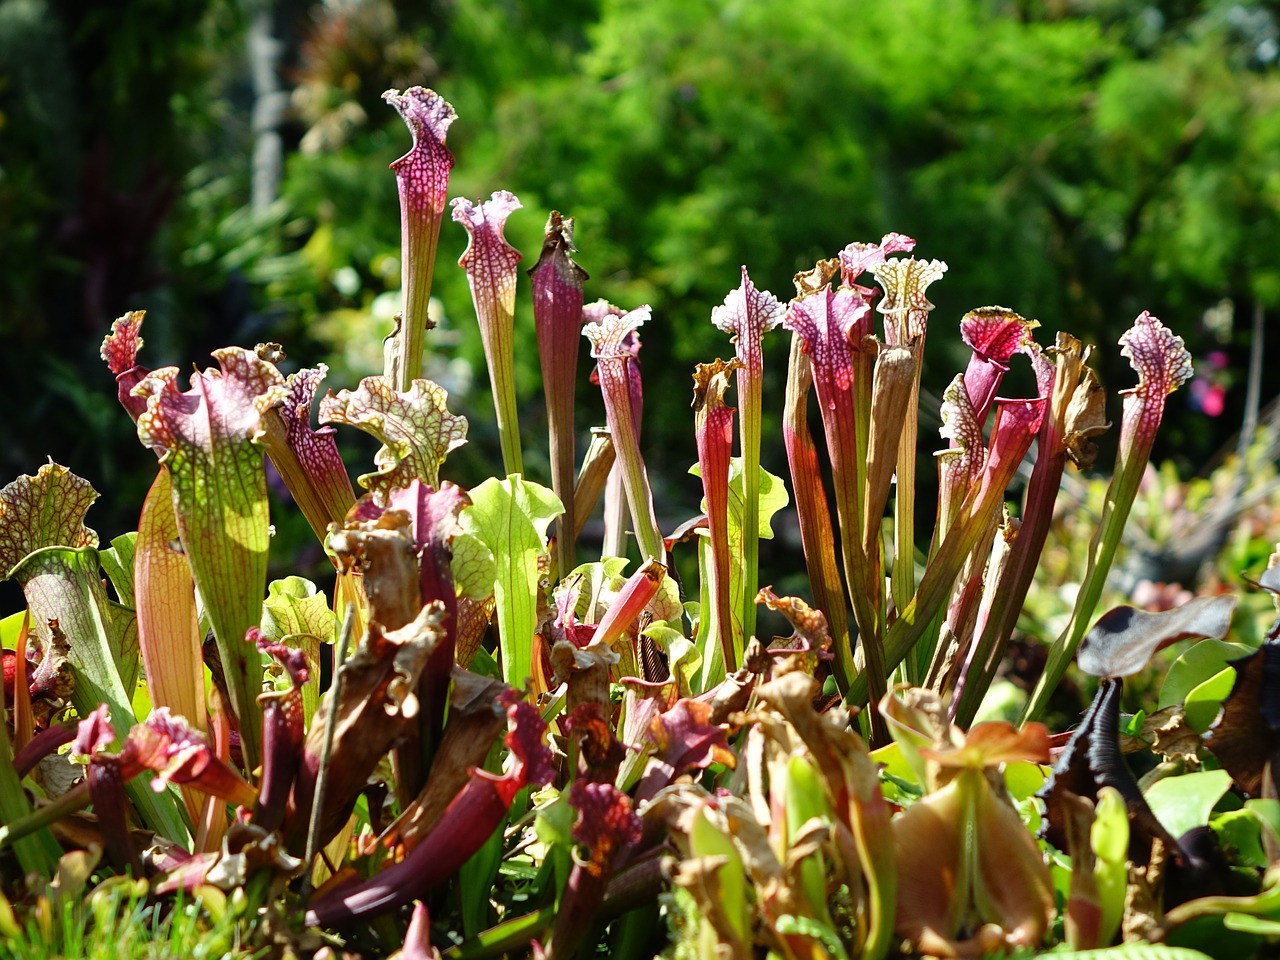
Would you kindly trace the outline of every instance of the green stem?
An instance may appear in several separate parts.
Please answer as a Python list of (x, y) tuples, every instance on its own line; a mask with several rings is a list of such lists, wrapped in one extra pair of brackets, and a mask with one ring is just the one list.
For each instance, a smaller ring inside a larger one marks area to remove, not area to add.
[[(0, 850), (14, 843), (22, 859), (22, 841), (33, 833), (49, 826), (64, 817), (87, 807), (91, 801), (87, 782), (82, 782), (65, 794), (0, 827)], [(47, 847), (40, 852), (42, 856), (51, 851)], [(56, 863), (57, 854), (53, 854), (52, 864)], [(51, 850), (58, 850), (55, 841)]]
[(540, 933), (548, 928), (555, 920), (556, 910), (553, 904), (539, 910), (505, 921), (486, 930), (464, 943), (444, 951), (442, 957), (446, 960), (481, 960), (485, 958), (496, 957), (524, 948)]
[[(757, 611), (755, 600), (759, 584), (758, 564), (759, 546), (759, 472), (761, 439), (762, 371), (744, 366), (739, 369), (737, 382), (741, 407), (739, 430), (743, 463), (744, 495), (742, 521), (742, 579), (741, 638), (734, 638), (734, 649), (755, 635)], [(732, 669), (731, 661), (727, 661), (727, 669)]]
[(1101, 521), (1092, 545), (1084, 580), (1078, 593), (1069, 623), (1050, 649), (1046, 666), (1022, 716), (1023, 723), (1039, 719), (1091, 623), (1112, 565), (1150, 453), (1150, 442), (1125, 455), (1123, 451), (1106, 494)]

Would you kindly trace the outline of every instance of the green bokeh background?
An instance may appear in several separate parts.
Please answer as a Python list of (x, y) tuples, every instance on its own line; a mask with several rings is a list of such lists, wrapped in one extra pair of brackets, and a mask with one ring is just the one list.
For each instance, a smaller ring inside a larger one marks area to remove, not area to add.
[[(793, 274), (849, 243), (896, 231), (919, 238), (918, 255), (947, 260), (950, 273), (935, 286), (924, 384), (936, 392), (965, 364), (956, 321), (973, 306), (1002, 304), (1043, 322), (1043, 344), (1060, 328), (1102, 345), (1095, 362), (1112, 391), (1134, 381), (1114, 342), (1141, 309), (1149, 309), (1185, 337), (1196, 358), (1223, 351), (1226, 410), (1215, 419), (1196, 409), (1187, 390), (1174, 397), (1158, 452), (1194, 474), (1240, 424), (1252, 314), (1280, 307), (1280, 73), (1276, 3), (1110, 0), (756, 0), (511, 0), (270, 2), (0, 0), (0, 373), (11, 400), (0, 430), (0, 482), (34, 470), (51, 455), (107, 494), (90, 518), (106, 537), (132, 527), (155, 461), (136, 441), (96, 350), (113, 317), (145, 307), (146, 364), (205, 365), (213, 347), (280, 340), (294, 363), (329, 362), (335, 390), (377, 371), (398, 298), (399, 223), (394, 179), (385, 167), (408, 147), (408, 132), (380, 93), (420, 82), (439, 90), (459, 112), (448, 141), (458, 160), (449, 195), (476, 198), (509, 188), (524, 201), (507, 234), (532, 266), (549, 208), (575, 217), (588, 298), (654, 306), (654, 321), (643, 330), (646, 410), (643, 442), (664, 520), (688, 517), (701, 492), (684, 471), (692, 459), (691, 366), (732, 350), (708, 318), (747, 265), (755, 282), (787, 300)], [(436, 273), (440, 315), (427, 372), (451, 389), (453, 409), (470, 417), (472, 443), (452, 457), (445, 472), (470, 485), (499, 463), (480, 345), (459, 256), (466, 234), (446, 217)], [(521, 277), (517, 358), (529, 474), (545, 482), (545, 434), (527, 281)], [(778, 431), (788, 339), (779, 332), (767, 346), (765, 466), (786, 472)], [(305, 530), (281, 511), (279, 564), (300, 550), (319, 563)], [(579, 389), (581, 430), (604, 419), (584, 351)], [(281, 152), (254, 198), (252, 154), (265, 135)], [(341, 440), (362, 472), (373, 448), (349, 430)]]

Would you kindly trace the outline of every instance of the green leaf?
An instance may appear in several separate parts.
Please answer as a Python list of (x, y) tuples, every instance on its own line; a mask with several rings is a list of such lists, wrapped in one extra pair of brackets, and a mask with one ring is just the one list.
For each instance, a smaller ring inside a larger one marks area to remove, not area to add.
[(1271, 833), (1273, 839), (1280, 843), (1280, 800), (1262, 798), (1245, 800), (1244, 809), (1258, 820), (1261, 825)]
[[(728, 538), (731, 557), (741, 557), (743, 549), (744, 481), (742, 457), (733, 457), (730, 466), (728, 510)], [(761, 467), (759, 471), (759, 538), (772, 539), (774, 535), (771, 525), (771, 518), (789, 503), (790, 499), (784, 480)], [(700, 682), (701, 689), (706, 690), (723, 678), (723, 657), (715, 648), (718, 629), (714, 623), (714, 604), (704, 603), (704, 627), (698, 632), (702, 642), (703, 673)], [(733, 632), (737, 662), (741, 663), (745, 646), (739, 612), (743, 609), (743, 582), (741, 565), (734, 563), (730, 568), (731, 609), (735, 620)], [(709, 582), (711, 559), (702, 557), (700, 548), (700, 568), (705, 570), (704, 582)], [(691, 475), (700, 476), (700, 466), (696, 463), (688, 470)], [(708, 539), (704, 531), (699, 531), (699, 544)], [(699, 507), (705, 511), (707, 506), (704, 500)]]
[(265, 639), (302, 650), (306, 654), (313, 679), (302, 687), (305, 724), (309, 727), (319, 700), (318, 677), (321, 643), (336, 643), (338, 622), (325, 595), (310, 581), (298, 576), (290, 576), (273, 582), (268, 586), (268, 596), (263, 605), (261, 630)]
[[(68, 644), (67, 658), (77, 676), (72, 702), (80, 716), (86, 716), (101, 704), (107, 704), (118, 728), (126, 729), (136, 721), (131, 702), (137, 671), (137, 633), (132, 612), (109, 600), (101, 574), (96, 534), (83, 525), (84, 514), (97, 495), (88, 482), (52, 462), (40, 468), (35, 476), (24, 476), (0, 490), (0, 571), (21, 583), (32, 617), (32, 626), (47, 651), (53, 641), (51, 621)], [(149, 826), (176, 842), (186, 839), (186, 828), (173, 792), (153, 793), (146, 778), (135, 778), (126, 787), (135, 805)]]
[(482, 601), (494, 596), (494, 587), (497, 577), (497, 568), (493, 553), (484, 542), (473, 537), (458, 534), (453, 541), (453, 555), (451, 567), (458, 594), (478, 601)]
[(1047, 776), (1047, 768), (1031, 761), (1014, 761), (1006, 764), (1004, 772), (1006, 786), (1012, 798), (1018, 801), (1024, 800), (1036, 794), (1044, 784)]
[(134, 586), (134, 564), (136, 532), (128, 532), (113, 539), (111, 549), (99, 551), (99, 560), (114, 588), (121, 604), (127, 607), (135, 607)]
[(1208, 825), (1214, 830), (1220, 844), (1234, 865), (1262, 869), (1266, 868), (1269, 863), (1261, 843), (1261, 825), (1254, 813), (1246, 809), (1238, 809), (1215, 814)]
[(1240, 913), (1228, 913), (1223, 916), (1223, 926), (1230, 930), (1270, 937), (1280, 937), (1280, 920)]
[(1128, 878), (1127, 865), (1130, 833), (1128, 815), (1123, 798), (1114, 787), (1107, 786), (1100, 789), (1095, 811), (1095, 819), (1090, 831), (1090, 843), (1095, 855), (1094, 876), (1101, 912), (1098, 927), (1100, 942), (1109, 942), (1118, 930), (1122, 919)]
[(644, 629), (641, 634), (654, 640), (668, 656), (668, 668), (677, 685), (677, 696), (682, 697), (691, 697), (705, 691), (694, 687), (694, 681), (702, 664), (702, 657), (696, 645), (680, 631), (666, 622), (655, 622)]
[(848, 955), (836, 933), (829, 927), (812, 918), (787, 914), (779, 917), (774, 925), (777, 933), (783, 936), (803, 936), (816, 941), (822, 946), (827, 956), (840, 960), (847, 960)]
[[(8, 736), (9, 719), (4, 710), (0, 708), (0, 824), (11, 824), (30, 814), (32, 810), (12, 762), (11, 746)], [(46, 878), (52, 878), (62, 849), (47, 828), (42, 828), (34, 834), (15, 841), (13, 847), (23, 871), (37, 873)]]
[[(524, 479), (518, 474), (503, 479), (489, 478), (469, 492), (473, 503), (459, 515), (463, 533), (454, 539), (454, 549), (467, 557), (468, 567), (485, 568), (486, 551), (492, 563), (492, 589), (496, 601), (500, 651), (504, 680), (513, 685), (521, 685), (531, 673), (533, 636), (536, 629), (540, 578), (539, 559), (547, 555), (546, 532), (551, 521), (563, 511), (559, 500), (550, 489)], [(463, 574), (469, 590), (477, 587), (475, 573), (469, 570)]]
[(18, 639), (26, 613), (25, 608), (0, 620), (0, 647), (12, 649), (16, 648)]
[(1236, 678), (1235, 668), (1228, 667), (1195, 687), (1187, 694), (1184, 713), (1188, 725), (1198, 733), (1206, 732), (1219, 714), (1223, 701), (1230, 695)]
[(1147, 801), (1158, 820), (1175, 838), (1195, 827), (1206, 825), (1214, 807), (1231, 786), (1231, 776), (1226, 770), (1208, 770), (1160, 779), (1144, 793)]
[(1176, 704), (1184, 703), (1188, 695), (1193, 689), (1219, 673), (1232, 661), (1253, 653), (1253, 648), (1243, 644), (1215, 639), (1205, 639), (1195, 644), (1179, 656), (1170, 667), (1161, 687), (1158, 704), (1159, 709)]
[(342, 390), (337, 395), (327, 394), (320, 402), (319, 417), (320, 423), (341, 423), (356, 427), (379, 440), (383, 445), (375, 455), (376, 472), (359, 476), (359, 483), (373, 493), (377, 502), (385, 505), (392, 491), (407, 486), (415, 477), (433, 489), (439, 486), (439, 468), (450, 451), (465, 443), (468, 424), (465, 418), (451, 414), (446, 407), (448, 395), (444, 388), (429, 380), (414, 380), (408, 392), (396, 392), (385, 377), (369, 377), (362, 380), (357, 391)]
[(709, 817), (705, 809), (698, 809), (690, 821), (689, 846), (694, 858), (723, 858), (724, 863), (716, 873), (719, 884), (720, 905), (739, 943), (750, 943), (749, 905), (743, 860), (734, 843)]

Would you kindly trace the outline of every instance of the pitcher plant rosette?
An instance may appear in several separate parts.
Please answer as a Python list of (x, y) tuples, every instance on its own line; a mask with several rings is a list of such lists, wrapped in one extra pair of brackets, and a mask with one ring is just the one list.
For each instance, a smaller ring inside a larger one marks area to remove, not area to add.
[[(1193, 372), (1181, 338), (1145, 311), (1118, 340), (1138, 377), (1115, 412), (1090, 362), (1096, 349), (998, 305), (942, 317), (928, 298), (948, 269), (900, 233), (850, 245), (795, 277), (796, 296), (784, 303), (742, 267), (708, 315), (733, 352), (696, 365), (690, 422), (698, 457), (683, 482), (701, 510), (672, 524), (642, 439), (641, 339), (672, 335), (647, 304), (588, 303), (570, 215), (550, 210), (526, 297), (504, 226), (523, 204), (505, 189), (480, 204), (458, 197), (442, 242), (459, 246), (488, 367), (501, 469), (464, 489), (449, 456), (468, 441), (469, 422), (442, 386), (420, 376), (433, 337), (427, 311), (454, 158), (443, 142), (456, 113), (434, 91), (387, 92), (412, 134), (412, 149), (392, 165), (400, 193), (404, 296), (381, 375), (317, 396), (325, 365), (294, 370), (280, 345), (226, 346), (194, 373), (142, 367), (141, 311), (117, 320), (101, 347), (121, 403), (158, 465), (136, 527), (105, 544), (84, 522), (97, 495), (88, 481), (52, 461), (0, 489), (0, 574), (20, 585), (26, 603), (3, 620), (6, 722), (0, 725), (0, 939), (56, 941), (63, 921), (94, 929), (122, 889), (150, 917), (188, 909), (232, 957), (578, 957), (781, 958), (1028, 955), (1193, 958), (1226, 936), (1238, 956), (1263, 955), (1280, 931), (1279, 627), (1232, 635), (1233, 596), (1198, 598), (1163, 612), (1098, 608), (1171, 395)], [(1119, 416), (1119, 450), (1104, 508), (1059, 634), (1033, 637), (1023, 619), (1068, 469), (1092, 469), (1108, 416)], [(323, 582), (267, 575), (289, 561), (273, 554), (267, 460), (333, 565)], [(538, 348), (549, 442), (534, 442), (515, 378), (517, 343)], [(1096, 695), (1072, 733), (1042, 725), (1068, 671)], [(1010, 707), (1007, 658), (1013, 640), (1047, 647), (1045, 667)], [(937, 398), (921, 378), (957, 336), (970, 357)], [(767, 544), (783, 521), (798, 525), (804, 572), (779, 568)], [(339, 448), (354, 427), (382, 445), (353, 485)], [(574, 403), (588, 373), (599, 390), (604, 422), (588, 424)], [(1159, 704), (1133, 714), (1124, 690), (1151, 691), (1165, 668)], [(598, 508), (606, 518), (602, 539), (582, 535)], [(1280, 576), (1253, 571), (1261, 589), (1280, 593)], [(916, 481), (932, 452), (937, 484)], [(787, 576), (789, 597), (761, 584)]]

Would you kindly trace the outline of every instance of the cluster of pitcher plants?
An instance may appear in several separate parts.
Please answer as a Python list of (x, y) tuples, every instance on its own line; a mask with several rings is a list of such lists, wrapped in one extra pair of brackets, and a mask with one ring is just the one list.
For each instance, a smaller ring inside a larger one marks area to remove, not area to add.
[[(672, 530), (660, 529), (641, 447), (641, 336), (651, 310), (584, 302), (588, 276), (573, 260), (573, 221), (552, 211), (530, 281), (549, 427), (549, 487), (525, 475), (513, 359), (520, 254), (502, 236), (515, 196), (451, 203), (471, 242), (462, 257), (483, 338), (503, 462), (499, 474), (466, 490), (447, 479), (447, 454), (466, 442), (468, 423), (420, 370), (431, 336), (427, 308), (453, 158), (444, 143), (455, 113), (433, 91), (388, 92), (413, 135), (412, 150), (392, 165), (401, 195), (404, 309), (387, 344), (385, 373), (316, 399), (324, 366), (284, 374), (279, 344), (223, 348), (183, 386), (177, 369), (144, 366), (140, 312), (116, 321), (101, 349), (125, 411), (160, 464), (133, 531), (102, 545), (84, 519), (97, 495), (89, 482), (52, 462), (0, 489), (0, 575), (20, 583), (27, 605), (3, 621), (6, 722), (0, 725), (0, 939), (55, 944), (68, 915), (90, 922), (105, 890), (156, 904), (197, 903), (228, 955), (323, 957), (651, 956), (688, 958), (954, 956), (1126, 946), (1124, 956), (1199, 956), (1184, 944), (1227, 943), (1242, 956), (1280, 933), (1280, 812), (1273, 760), (1280, 749), (1275, 627), (1259, 647), (1227, 641), (1235, 598), (1198, 598), (1169, 611), (1096, 610), (1169, 396), (1192, 372), (1182, 340), (1146, 312), (1118, 340), (1137, 378), (1122, 394), (1117, 462), (1069, 619), (1018, 717), (978, 722), (1033, 582), (1067, 461), (1088, 470), (1110, 409), (1083, 344), (1065, 332), (1040, 344), (1036, 324), (1003, 307), (976, 308), (959, 322), (971, 359), (941, 396), (941, 439), (917, 435), (932, 285), (947, 265), (910, 256), (916, 241), (898, 234), (850, 246), (798, 276), (789, 303), (755, 286), (746, 272), (709, 319), (726, 334), (726, 357), (696, 366), (691, 394), (703, 512)], [(333, 561), (333, 581), (268, 580), (268, 459)], [(764, 338), (791, 336), (782, 421), (787, 461), (779, 476), (761, 465)], [(804, 599), (761, 585), (760, 544), (783, 509), (798, 517), (809, 587)], [(1052, 734), (1038, 720), (1072, 661), (1098, 690), (1074, 733)], [(1123, 684), (1167, 644), (1193, 639), (1164, 678), (1159, 711), (1122, 714)], [(574, 400), (585, 336), (607, 417), (582, 450)], [(364, 430), (383, 444), (356, 492), (338, 451), (339, 428)], [(916, 504), (917, 451), (937, 447), (937, 506)], [(1015, 362), (1030, 365), (1033, 395), (1006, 399), (1001, 380)], [(580, 534), (603, 500), (602, 551), (586, 557)], [(759, 607), (792, 632), (761, 637)], [(676, 582), (679, 554), (698, 582)], [(1009, 487), (1029, 459), (1024, 494)]]

